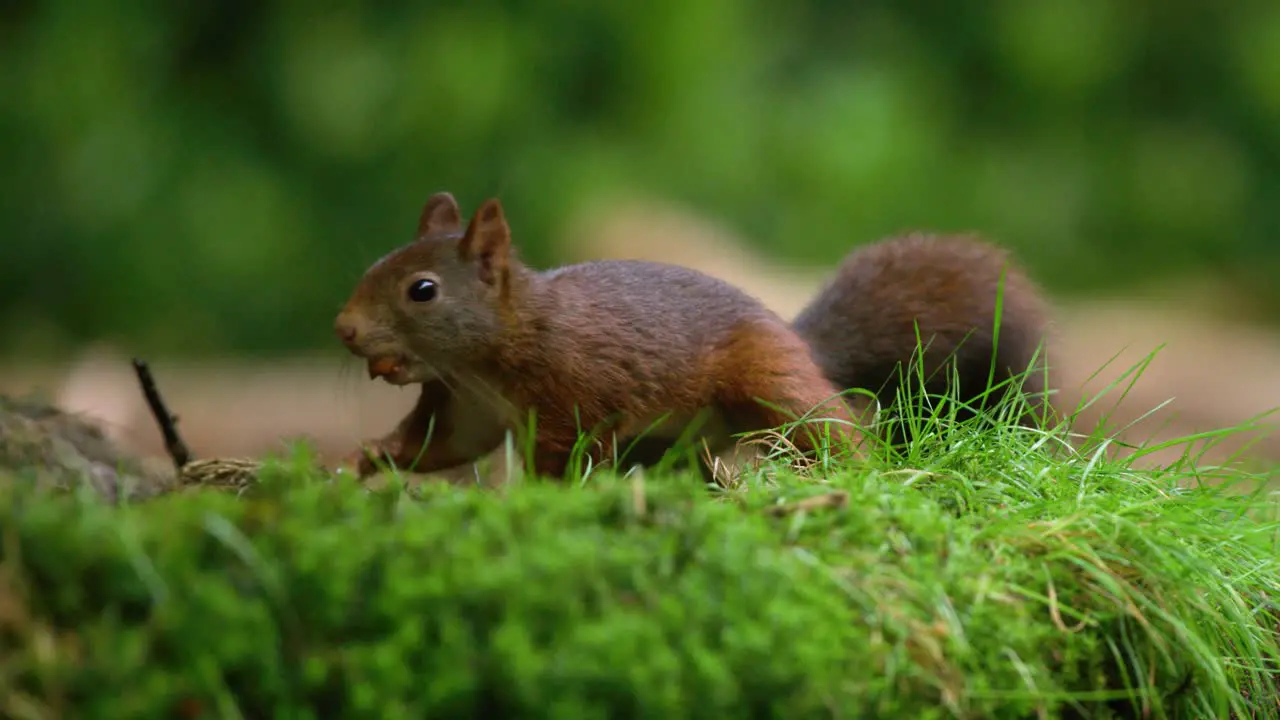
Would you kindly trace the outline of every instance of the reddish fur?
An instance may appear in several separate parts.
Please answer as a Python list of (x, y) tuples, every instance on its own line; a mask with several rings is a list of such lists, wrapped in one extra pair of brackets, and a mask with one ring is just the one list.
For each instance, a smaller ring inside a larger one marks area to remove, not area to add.
[[(852, 416), (794, 331), (777, 315), (737, 288), (694, 270), (638, 260), (586, 263), (544, 272), (531, 271), (515, 259), (500, 204), (492, 199), (480, 207), (465, 232), (460, 232), (452, 198), (440, 194), (428, 202), (419, 225), (420, 240), (395, 251), (369, 269), (336, 322), (338, 333), (355, 353), (371, 360), (393, 354), (413, 373), (428, 367), (442, 372), (449, 382), (427, 381), (419, 404), (392, 434), (378, 443), (403, 465), (418, 453), (409, 442), (431, 414), (444, 417), (416, 469), (426, 472), (472, 461), (499, 444), (502, 428), (522, 432), (528, 411), (535, 414), (533, 470), (544, 475), (563, 476), (581, 431), (593, 431), (600, 441), (587, 452), (597, 463), (607, 459), (615, 435), (621, 448), (665, 412), (682, 423), (709, 409), (714, 422), (701, 433), (714, 451), (728, 446), (727, 432), (773, 429), (824, 404), (819, 417), (852, 422)], [(439, 300), (416, 305), (403, 300), (405, 283), (428, 272), (444, 286)], [(475, 392), (464, 403), (452, 392), (468, 382), (496, 395), (497, 401)], [(804, 450), (817, 444), (804, 432), (792, 438)], [(858, 437), (847, 423), (835, 428), (851, 439)], [(780, 406), (782, 413), (760, 406), (757, 399)], [(366, 475), (373, 467), (363, 462), (359, 471)], [(459, 429), (469, 413), (471, 429)]]
[[(735, 329), (730, 341), (713, 358), (721, 376), (738, 380), (721, 388), (720, 397), (729, 417), (729, 423), (736, 433), (788, 425), (807, 413), (852, 424), (854, 419), (846, 400), (839, 397), (831, 383), (811, 360), (808, 346), (794, 333), (769, 322)], [(818, 448), (820, 439), (807, 431), (792, 435), (792, 442), (804, 452)], [(832, 429), (851, 440), (849, 425), (833, 425)], [(757, 398), (770, 398), (776, 409), (757, 402)]]

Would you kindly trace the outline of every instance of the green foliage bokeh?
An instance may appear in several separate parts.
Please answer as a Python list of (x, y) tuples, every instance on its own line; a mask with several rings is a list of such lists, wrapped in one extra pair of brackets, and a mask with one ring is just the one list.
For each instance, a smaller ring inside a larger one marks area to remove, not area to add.
[(906, 228), (981, 229), (1014, 248), (1053, 291), (1084, 292), (1147, 277), (1201, 270), (1229, 274), (1280, 308), (1274, 285), (1280, 137), (1280, 5), (1257, 0), (1222, 5), (1169, 1), (1037, 3), (1010, 0), (967, 6), (920, 2), (735, 0), (633, 3), (395, 2), (375, 6), (236, 1), (179, 5), (24, 1), (0, 6), (0, 228), (0, 313), (10, 354), (55, 354), (87, 339), (118, 339), (144, 352), (277, 351), (330, 346), (330, 317), (368, 261), (407, 238), (423, 198), (449, 188), (470, 208), (491, 194), (504, 198), (526, 256), (538, 263), (556, 262), (552, 241), (571, 211), (603, 192), (638, 190), (676, 199), (722, 220), (783, 261), (827, 265), (854, 244)]

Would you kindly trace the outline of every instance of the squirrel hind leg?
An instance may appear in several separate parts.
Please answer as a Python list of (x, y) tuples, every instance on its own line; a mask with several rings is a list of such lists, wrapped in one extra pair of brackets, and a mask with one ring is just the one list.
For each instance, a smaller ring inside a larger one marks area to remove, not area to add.
[(808, 454), (822, 447), (828, 437), (834, 445), (857, 444), (862, 439), (858, 419), (859, 415), (815, 363), (802, 339), (780, 322), (759, 322), (737, 329), (730, 340), (721, 346), (713, 360), (716, 374), (723, 379), (716, 400), (733, 432), (757, 432), (789, 427), (802, 418), (809, 418), (803, 425), (789, 433), (789, 440), (801, 452)]

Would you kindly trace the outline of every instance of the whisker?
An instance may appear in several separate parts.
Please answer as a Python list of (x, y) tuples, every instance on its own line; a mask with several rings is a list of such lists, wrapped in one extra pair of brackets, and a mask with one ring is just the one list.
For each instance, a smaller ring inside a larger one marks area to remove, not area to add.
[(441, 372), (437, 366), (424, 362), (424, 364), (437, 379), (455, 396), (458, 394), (458, 386), (452, 382), (450, 377), (447, 373)]
[(457, 379), (471, 394), (475, 395), (488, 404), (502, 416), (507, 417), (510, 421), (517, 422), (521, 420), (518, 408), (490, 383), (482, 377), (474, 373), (464, 373), (455, 375)]

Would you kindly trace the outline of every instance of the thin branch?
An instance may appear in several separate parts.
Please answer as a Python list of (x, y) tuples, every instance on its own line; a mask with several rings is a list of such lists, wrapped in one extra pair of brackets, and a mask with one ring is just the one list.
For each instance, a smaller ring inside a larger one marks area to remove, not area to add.
[(191, 460), (191, 452), (179, 434), (176, 425), (178, 418), (169, 412), (159, 392), (147, 363), (135, 357), (132, 362), (147, 403), (161, 431), (167, 452), (179, 471)]

